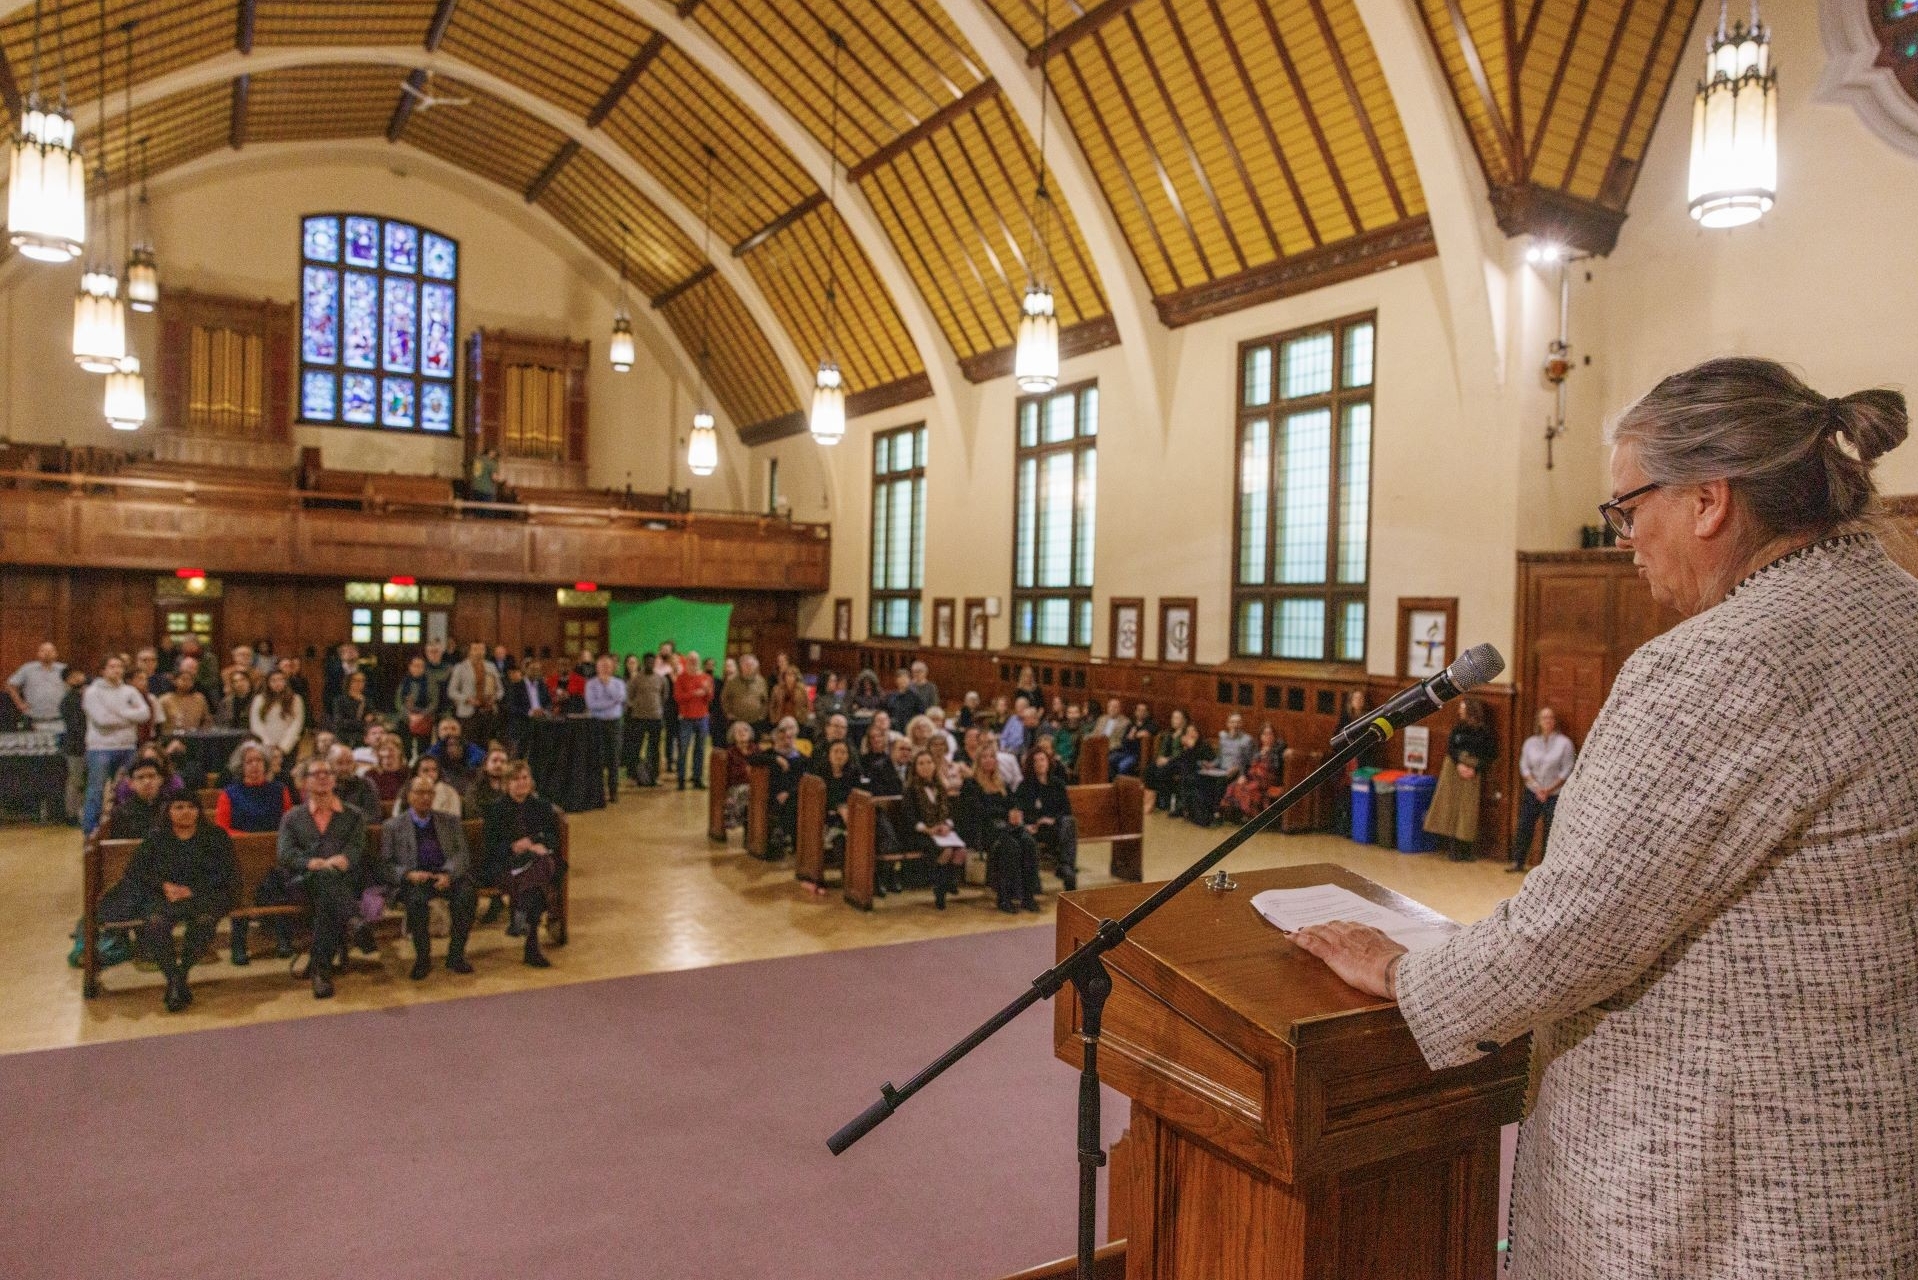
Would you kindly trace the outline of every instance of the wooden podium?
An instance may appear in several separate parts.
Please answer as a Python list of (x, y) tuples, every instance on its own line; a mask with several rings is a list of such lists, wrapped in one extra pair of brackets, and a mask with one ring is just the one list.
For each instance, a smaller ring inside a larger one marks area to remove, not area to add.
[[(1355, 991), (1256, 914), (1249, 899), (1264, 889), (1332, 883), (1433, 922), (1442, 916), (1333, 864), (1239, 873), (1237, 889), (1218, 893), (1197, 884), (1178, 895), (1104, 958), (1114, 984), (1105, 1008), (1099, 1062), (1103, 1081), (1132, 1099), (1130, 1132), (1113, 1150), (1108, 1221), (1112, 1238), (1126, 1237), (1126, 1280), (1490, 1280), (1496, 1267), (1500, 1126), (1518, 1118), (1525, 1089), (1528, 1043), (1520, 1040), (1467, 1066), (1436, 1073), (1427, 1068), (1397, 1008)], [(1100, 918), (1117, 918), (1150, 894), (1156, 885), (1122, 885), (1062, 895), (1058, 912), (1058, 955), (1063, 957), (1091, 937)], [(1055, 1046), (1060, 1059), (1080, 1066), (1079, 1004), (1070, 985), (1055, 1000)]]

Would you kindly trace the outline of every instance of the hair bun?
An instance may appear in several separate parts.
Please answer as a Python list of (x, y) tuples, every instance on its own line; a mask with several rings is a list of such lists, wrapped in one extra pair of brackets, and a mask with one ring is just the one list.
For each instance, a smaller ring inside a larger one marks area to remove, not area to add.
[(1831, 400), (1835, 430), (1843, 434), (1864, 463), (1869, 464), (1905, 441), (1909, 433), (1909, 421), (1906, 400), (1902, 393), (1886, 388), (1872, 388)]

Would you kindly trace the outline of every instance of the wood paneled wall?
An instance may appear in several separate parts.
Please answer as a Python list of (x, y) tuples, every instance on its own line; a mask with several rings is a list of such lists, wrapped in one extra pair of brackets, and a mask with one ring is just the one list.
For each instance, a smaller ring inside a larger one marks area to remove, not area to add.
[(1658, 605), (1633, 566), (1629, 550), (1595, 550), (1559, 553), (1519, 553), (1517, 638), (1518, 724), (1527, 734), (1539, 707), (1550, 706), (1558, 715), (1560, 726), (1580, 748), (1622, 665), (1637, 647), (1681, 621), (1679, 615)]

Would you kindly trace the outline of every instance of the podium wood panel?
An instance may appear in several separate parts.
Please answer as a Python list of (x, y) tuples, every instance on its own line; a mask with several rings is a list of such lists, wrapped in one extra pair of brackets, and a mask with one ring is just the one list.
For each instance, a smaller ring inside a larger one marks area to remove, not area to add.
[[(1127, 1202), (1128, 1280), (1447, 1280), (1492, 1277), (1496, 1263), (1499, 1126), (1518, 1117), (1525, 1086), (1527, 1043), (1519, 1041), (1464, 1067), (1432, 1073), (1394, 1005), (1350, 988), (1257, 915), (1249, 899), (1264, 889), (1333, 883), (1427, 921), (1449, 923), (1427, 908), (1336, 866), (1322, 864), (1240, 874), (1238, 889), (1220, 894), (1196, 885), (1177, 896), (1105, 958), (1114, 983), (1105, 1011), (1100, 1063), (1104, 1081), (1132, 1099)], [(1155, 885), (1120, 885), (1061, 896), (1057, 944), (1061, 957), (1157, 889)], [(1061, 1060), (1080, 1064), (1079, 1007), (1070, 987), (1055, 1002), (1055, 1046)]]

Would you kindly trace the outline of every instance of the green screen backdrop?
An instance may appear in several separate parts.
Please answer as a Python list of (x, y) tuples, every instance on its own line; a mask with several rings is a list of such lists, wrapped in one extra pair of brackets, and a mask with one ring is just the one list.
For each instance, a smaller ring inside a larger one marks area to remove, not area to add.
[(670, 639), (682, 655), (690, 650), (724, 665), (732, 605), (688, 601), (671, 595), (644, 602), (612, 602), (607, 610), (611, 651), (623, 659), (626, 654), (643, 654), (653, 651)]

